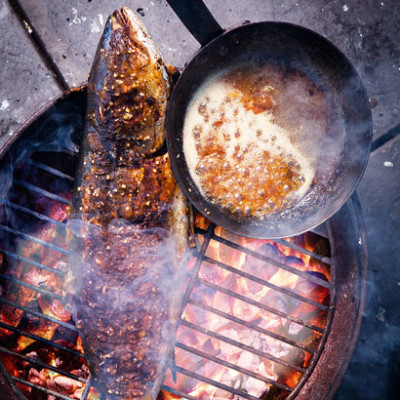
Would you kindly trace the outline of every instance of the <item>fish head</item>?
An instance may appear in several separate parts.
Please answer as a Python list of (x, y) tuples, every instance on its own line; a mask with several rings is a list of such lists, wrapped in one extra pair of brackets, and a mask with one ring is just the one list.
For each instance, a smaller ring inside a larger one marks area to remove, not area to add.
[(88, 119), (98, 132), (109, 139), (120, 141), (130, 152), (134, 152), (143, 157), (149, 157), (162, 147), (165, 141), (165, 122), (167, 103), (170, 90), (169, 79), (166, 66), (160, 53), (140, 19), (128, 8), (124, 7), (120, 10), (115, 11), (108, 19), (95, 56), (88, 82)]

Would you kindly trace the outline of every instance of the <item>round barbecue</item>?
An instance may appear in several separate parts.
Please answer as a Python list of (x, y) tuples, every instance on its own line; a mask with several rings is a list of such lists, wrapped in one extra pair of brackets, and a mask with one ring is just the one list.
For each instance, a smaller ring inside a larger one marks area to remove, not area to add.
[[(343, 376), (358, 336), (365, 299), (365, 283), (367, 267), (367, 252), (361, 211), (356, 193), (334, 216), (311, 232), (288, 239), (268, 240), (247, 239), (227, 232), (200, 216), (196, 218), (196, 248), (188, 265), (186, 289), (175, 349), (175, 365), (166, 374), (162, 394), (162, 399), (183, 398), (194, 400), (206, 395), (242, 399), (328, 399), (332, 397)], [(86, 96), (85, 87), (63, 95), (47, 106), (21, 128), (0, 152), (1, 201), (0, 206), (1, 315), (0, 358), (1, 399), (46, 398), (51, 395), (62, 399), (91, 398), (90, 380), (76, 325), (63, 307), (62, 284), (65, 275), (68, 250), (65, 234), (65, 219), (74, 177), (79, 140), (83, 124)]]

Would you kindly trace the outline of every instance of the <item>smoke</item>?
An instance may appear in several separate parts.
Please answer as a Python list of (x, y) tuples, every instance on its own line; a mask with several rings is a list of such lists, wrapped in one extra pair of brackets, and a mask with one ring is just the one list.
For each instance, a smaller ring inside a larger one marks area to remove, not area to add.
[[(0, 198), (3, 203), (11, 197), (11, 195), (15, 172), (36, 152), (77, 152), (77, 144), (82, 131), (83, 121), (82, 108), (79, 102), (65, 100), (60, 102), (43, 114), (39, 119), (34, 122), (20, 134), (16, 141), (6, 153), (0, 163)], [(15, 213), (6, 206), (0, 207), (0, 218), (2, 222), (7, 221), (11, 224), (14, 224)], [(25, 164), (24, 171), (29, 172), (30, 167)], [(28, 177), (27, 182), (32, 183), (32, 177)], [(43, 181), (40, 175), (36, 175), (36, 178)]]
[[(126, 305), (132, 303), (132, 297), (140, 291), (142, 285), (152, 281), (157, 281), (161, 285), (156, 289), (167, 298), (176, 283), (176, 279), (182, 272), (182, 262), (177, 262), (177, 251), (175, 241), (166, 228), (152, 228), (144, 229), (123, 219), (115, 219), (107, 226), (100, 226), (78, 219), (70, 219), (66, 225), (71, 235), (70, 260), (71, 270), (77, 283), (72, 290), (77, 291), (86, 290), (87, 280), (92, 277), (96, 280), (97, 274), (108, 276), (107, 280), (101, 283), (110, 287), (101, 294), (110, 297), (110, 308), (114, 303), (119, 307), (121, 303)], [(130, 295), (125, 297), (119, 293), (111, 291), (113, 283)], [(127, 280), (121, 280), (124, 276)]]
[[(63, 101), (53, 107), (42, 115), (38, 120), (34, 122), (19, 136), (17, 140), (6, 154), (2, 163), (6, 163), (9, 167), (8, 169), (3, 167), (0, 173), (0, 182), (3, 183), (9, 180), (10, 170), (29, 157), (36, 151), (48, 151), (59, 152), (67, 150), (76, 153), (83, 124), (83, 118), (81, 104), (70, 101)], [(5, 186), (1, 186), (3, 190)]]
[[(178, 254), (177, 244), (167, 229), (159, 228), (143, 229), (122, 219), (115, 219), (107, 226), (97, 226), (78, 219), (68, 221), (67, 226), (72, 237), (70, 249), (70, 275), (65, 284), (69, 308), (80, 330), (86, 353), (89, 357), (95, 385), (100, 391), (111, 390), (128, 395), (135, 389), (153, 396), (158, 394), (165, 369), (171, 363), (175, 340), (176, 323), (181, 308), (186, 261), (186, 255)], [(121, 379), (117, 381), (110, 370)]]
[[(53, 185), (50, 191), (63, 195), (69, 192), (69, 182), (60, 180), (44, 178), (42, 171), (33, 167), (27, 162), (35, 152), (51, 152), (53, 158), (57, 156), (57, 152), (64, 151), (75, 152), (77, 148), (74, 140), (80, 135), (83, 122), (81, 106), (73, 101), (63, 100), (47, 111), (22, 132), (18, 136), (16, 140), (0, 161), (0, 220), (2, 227), (0, 231), (0, 248), (33, 260), (46, 264), (52, 250), (21, 236), (14, 234), (13, 230), (29, 234), (49, 242), (62, 244), (64, 240), (64, 230), (59, 226), (42, 219), (30, 216), (25, 212), (19, 211), (21, 207), (61, 221), (66, 215), (65, 211), (66, 205), (54, 201), (15, 184), (15, 178), (43, 189), (43, 184)], [(0, 252), (0, 265), (2, 272), (14, 275), (20, 266), (14, 258), (8, 257)], [(20, 278), (29, 280), (36, 273), (44, 278), (41, 286), (53, 291), (44, 277), (52, 276), (48, 281), (60, 279), (45, 271), (39, 272), (33, 268), (28, 268)], [(18, 285), (5, 281), (1, 283), (2, 295), (17, 298), (24, 292)], [(46, 265), (58, 269), (63, 265), (60, 261), (56, 266)], [(14, 309), (9, 313), (16, 313)]]
[[(171, 360), (175, 338), (176, 321), (181, 307), (186, 260), (186, 254), (182, 254), (181, 247), (177, 250), (175, 238), (163, 228), (140, 229), (124, 220), (113, 220), (107, 227), (94, 226), (79, 220), (70, 220), (68, 225), (73, 251), (70, 258), (70, 275), (65, 283), (66, 291), (70, 292), (67, 297), (74, 319), (80, 330), (87, 354), (92, 363), (96, 387), (103, 387), (96, 379), (101, 380), (108, 391), (117, 386), (121, 392), (132, 393), (132, 390), (144, 390), (156, 392), (166, 367)], [(63, 101), (52, 108), (31, 124), (10, 148), (1, 161), (0, 176), (0, 191), (2, 202), (0, 209), (2, 223), (18, 230), (41, 238), (49, 232), (49, 241), (55, 240), (52, 223), (24, 216), (24, 222), (13, 208), (7, 206), (9, 200), (57, 220), (54, 210), (38, 210), (38, 199), (42, 198), (46, 208), (48, 199), (41, 196), (32, 195), (32, 201), (26, 203), (24, 196), (31, 196), (29, 190), (15, 190), (15, 177), (30, 183), (34, 182), (42, 188), (48, 183), (51, 193), (65, 195), (53, 180), (46, 182), (44, 174), (27, 162), (33, 155), (49, 153), (53, 161), (59, 158), (60, 170), (64, 170), (65, 154), (77, 153), (83, 122), (82, 105), (73, 101)], [(2, 232), (1, 240), (4, 248), (20, 254), (30, 243)], [(35, 257), (37, 253), (28, 253), (27, 258)], [(64, 218), (66, 205), (61, 203)], [(31, 252), (42, 249), (38, 244)], [(35, 181), (29, 180), (29, 173)]]

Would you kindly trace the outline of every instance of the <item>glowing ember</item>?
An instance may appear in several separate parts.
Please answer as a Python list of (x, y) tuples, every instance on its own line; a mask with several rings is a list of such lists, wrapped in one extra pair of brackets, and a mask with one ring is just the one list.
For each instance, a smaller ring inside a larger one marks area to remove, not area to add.
[[(276, 242), (243, 238), (216, 227), (212, 235), (206, 230), (213, 227), (204, 217), (197, 215), (195, 223), (197, 230), (197, 252), (187, 265), (187, 300), (177, 334), (174, 371), (167, 371), (165, 385), (173, 394), (164, 390), (160, 394), (160, 400), (181, 399), (180, 393), (204, 400), (228, 398), (244, 398), (283, 399), (295, 388), (317, 350), (325, 327), (330, 298), (330, 274), (328, 241), (312, 233)], [(4, 254), (0, 251), (1, 272), (8, 278), (2, 280), (0, 340), (0, 358), (13, 376), (32, 385), (17, 383), (28, 399), (54, 399), (54, 395), (41, 392), (39, 387), (77, 399), (81, 397), (89, 374), (87, 365), (82, 356), (83, 350), (81, 341), (70, 315), (62, 305), (61, 290), (66, 270), (67, 250), (65, 229), (61, 224), (32, 218), (25, 236), (16, 235), (4, 245)], [(32, 209), (60, 223), (66, 220), (66, 205), (42, 196), (38, 196), (29, 203)], [(92, 388), (88, 399), (97, 400), (98, 396)], [(64, 192), (64, 198), (70, 198), (70, 193)], [(50, 341), (46, 344), (38, 338)]]
[[(286, 394), (296, 386), (318, 345), (325, 324), (329, 299), (329, 289), (322, 284), (329, 282), (329, 266), (297, 250), (297, 246), (307, 250), (314, 250), (318, 246), (326, 252), (320, 256), (328, 255), (326, 241), (320, 238), (314, 243), (316, 235), (306, 234), (299, 239), (291, 239), (289, 243), (297, 244), (291, 248), (282, 243), (244, 238), (215, 227), (215, 239), (211, 239), (198, 271), (198, 280), (194, 286), (182, 316), (183, 322), (177, 332), (176, 364), (178, 372), (176, 384), (168, 372), (165, 385), (201, 399), (231, 398), (232, 389), (254, 397), (265, 396), (269, 391), (273, 398)], [(209, 222), (198, 216), (196, 226), (204, 229), (209, 226)], [(219, 388), (197, 379), (198, 375), (219, 383)], [(203, 244), (205, 235), (198, 235), (199, 247)], [(163, 397), (177, 399), (176, 395), (163, 393)], [(189, 265), (194, 269), (196, 262), (194, 258)]]
[[(40, 195), (31, 200), (31, 207), (36, 211), (53, 219), (48, 221), (33, 218), (27, 226), (29, 231), (11, 238), (6, 248), (11, 256), (3, 258), (1, 272), (12, 279), (2, 281), (2, 290), (0, 343), (3, 349), (0, 353), (0, 357), (10, 374), (33, 385), (29, 386), (16, 382), (27, 399), (55, 399), (56, 397), (44, 394), (37, 387), (43, 387), (49, 391), (66, 395), (74, 399), (80, 399), (89, 372), (86, 362), (79, 354), (78, 335), (70, 315), (61, 303), (61, 293), (64, 274), (67, 268), (67, 247), (65, 226), (54, 222), (66, 222), (68, 206)], [(19, 335), (10, 328), (15, 328), (23, 333)], [(47, 345), (38, 338), (50, 341)], [(57, 321), (68, 324), (62, 327)], [(68, 200), (70, 192), (63, 196)], [(96, 399), (96, 393), (89, 398)], [(43, 316), (50, 317), (46, 320)], [(73, 329), (69, 329), (69, 324)]]

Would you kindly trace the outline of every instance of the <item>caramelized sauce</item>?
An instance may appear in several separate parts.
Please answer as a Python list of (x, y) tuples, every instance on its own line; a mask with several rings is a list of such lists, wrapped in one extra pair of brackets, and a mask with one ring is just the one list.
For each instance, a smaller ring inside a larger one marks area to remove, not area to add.
[(205, 82), (197, 92), (189, 105), (184, 124), (184, 153), (192, 177), (205, 196), (213, 202), (239, 216), (253, 216), (261, 219), (272, 213), (277, 213), (302, 198), (311, 186), (314, 175), (314, 169), (311, 161), (300, 150), (293, 141), (293, 132), (288, 132), (276, 119), (279, 109), (279, 105), (276, 100), (279, 87), (279, 76), (265, 69), (252, 71), (247, 68), (235, 68), (221, 73)]

